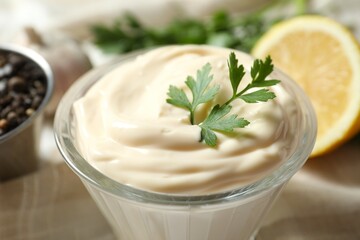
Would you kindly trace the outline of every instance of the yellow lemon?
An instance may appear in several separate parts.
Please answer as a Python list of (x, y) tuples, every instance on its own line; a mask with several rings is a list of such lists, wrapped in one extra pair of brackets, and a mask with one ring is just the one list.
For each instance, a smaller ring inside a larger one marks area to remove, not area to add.
[(326, 17), (316, 16), (300, 16), (278, 23), (262, 36), (253, 49), (252, 54), (258, 58), (263, 58), (269, 55), (273, 58), (274, 65), (292, 77), (304, 90), (311, 100), (317, 114), (318, 122), (318, 134), (312, 156), (317, 156), (329, 152), (356, 134), (360, 129), (360, 49), (359, 44), (349, 30), (339, 23)]

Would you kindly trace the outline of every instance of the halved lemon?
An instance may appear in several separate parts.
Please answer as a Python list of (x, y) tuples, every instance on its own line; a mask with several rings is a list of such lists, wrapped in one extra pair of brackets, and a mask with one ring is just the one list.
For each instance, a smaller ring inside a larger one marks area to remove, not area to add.
[(252, 54), (259, 59), (271, 55), (275, 66), (291, 76), (305, 91), (314, 105), (318, 120), (318, 133), (314, 149), (311, 156), (317, 156), (328, 152), (334, 149), (356, 134), (360, 129), (360, 47), (354, 36), (347, 28), (333, 20), (320, 16), (300, 16), (278, 23), (262, 36), (253, 49)]

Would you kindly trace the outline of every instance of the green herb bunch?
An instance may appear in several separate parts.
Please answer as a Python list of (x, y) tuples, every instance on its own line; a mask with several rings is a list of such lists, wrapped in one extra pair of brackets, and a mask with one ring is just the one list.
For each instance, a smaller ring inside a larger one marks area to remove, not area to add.
[[(228, 61), (229, 77), (232, 89), (232, 95), (223, 105), (215, 104), (205, 119), (199, 123), (195, 123), (195, 118), (196, 110), (199, 105), (212, 101), (221, 89), (219, 85), (209, 86), (214, 76), (210, 74), (211, 70), (211, 66), (208, 62), (201, 69), (197, 71), (196, 80), (193, 76), (188, 76), (185, 82), (186, 86), (190, 89), (192, 96), (192, 100), (190, 101), (184, 90), (172, 85), (169, 87), (167, 103), (174, 105), (174, 106), (186, 109), (190, 112), (190, 123), (193, 125), (197, 124), (201, 128), (200, 141), (204, 141), (208, 145), (212, 147), (216, 146), (217, 142), (217, 137), (215, 132), (229, 133), (233, 132), (235, 128), (245, 128), (250, 122), (243, 118), (239, 118), (237, 114), (229, 114), (232, 108), (231, 103), (236, 100), (242, 100), (248, 103), (252, 103), (265, 102), (277, 96), (266, 87), (275, 85), (281, 81), (275, 79), (265, 80), (273, 70), (272, 58), (268, 57), (264, 61), (256, 59), (253, 64), (250, 73), (252, 80), (240, 91), (239, 86), (246, 72), (243, 65), (239, 65), (235, 53), (231, 52)], [(260, 89), (250, 92), (248, 91), (254, 88)]]
[[(256, 12), (251, 13), (247, 15), (231, 15), (224, 11), (218, 11), (208, 18), (204, 20), (194, 19), (189, 18), (175, 19), (166, 26), (159, 28), (151, 28), (141, 23), (135, 15), (128, 13), (116, 20), (113, 24), (108, 26), (100, 24), (93, 26), (91, 30), (94, 37), (94, 43), (106, 53), (125, 53), (140, 49), (158, 46), (174, 44), (205, 44), (236, 49), (247, 52), (249, 52), (260, 37), (275, 23), (286, 18), (280, 14), (279, 8), (290, 6), (295, 7), (296, 11), (295, 15), (303, 14), (307, 12), (307, 0), (277, 0), (268, 6)], [(273, 10), (278, 14), (271, 14), (267, 14)]]
[(247, 52), (249, 52), (259, 37), (272, 25), (272, 21), (266, 20), (256, 15), (235, 19), (225, 12), (219, 11), (214, 14), (208, 21), (204, 21), (192, 19), (176, 19), (163, 28), (151, 28), (144, 25), (133, 15), (129, 13), (124, 15), (121, 19), (118, 19), (112, 26), (98, 25), (92, 26), (92, 32), (94, 36), (94, 43), (103, 50), (108, 53), (125, 53), (144, 48), (173, 44), (205, 44), (231, 48), (238, 49)]

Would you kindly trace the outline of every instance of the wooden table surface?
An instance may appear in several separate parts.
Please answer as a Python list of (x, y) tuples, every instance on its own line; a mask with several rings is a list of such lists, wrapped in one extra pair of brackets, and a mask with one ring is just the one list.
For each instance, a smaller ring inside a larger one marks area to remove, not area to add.
[[(360, 239), (360, 136), (328, 155), (317, 159), (310, 159), (300, 172), (296, 174), (285, 188), (264, 223), (256, 240), (271, 240), (275, 239), (286, 240), (355, 240)], [(63, 163), (53, 164), (49, 163), (37, 172), (27, 176), (6, 182), (0, 184), (0, 240), (74, 240), (78, 239), (95, 240), (108, 240), (115, 239), (109, 226), (77, 176)]]

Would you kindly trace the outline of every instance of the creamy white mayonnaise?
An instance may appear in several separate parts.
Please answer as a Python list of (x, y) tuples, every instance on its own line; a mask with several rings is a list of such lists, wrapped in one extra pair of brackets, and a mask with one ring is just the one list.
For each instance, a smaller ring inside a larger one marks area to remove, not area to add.
[[(135, 59), (123, 64), (103, 77), (80, 99), (74, 103), (74, 111), (76, 122), (76, 140), (79, 150), (87, 161), (102, 173), (121, 183), (145, 190), (166, 193), (196, 195), (222, 192), (239, 187), (262, 178), (281, 164), (293, 151), (296, 140), (295, 134), (299, 124), (300, 114), (297, 105), (283, 82), (270, 88), (278, 97), (267, 102), (250, 104), (236, 99), (232, 104), (232, 112), (250, 121), (249, 125), (244, 128), (238, 129), (233, 134), (225, 135), (217, 132), (218, 140), (217, 147), (212, 148), (199, 141), (200, 135), (200, 127), (190, 124), (188, 111), (166, 103), (169, 85), (173, 85), (184, 89), (191, 96), (185, 84), (186, 77), (190, 75), (195, 77), (197, 70), (207, 63), (211, 63), (214, 79), (211, 84), (220, 84), (220, 91), (213, 102), (201, 105), (197, 111), (197, 121), (201, 121), (215, 103), (223, 104), (231, 95), (232, 91), (228, 73), (227, 58), (232, 50), (214, 47), (190, 45), (186, 46), (169, 46), (156, 49), (139, 56)], [(235, 50), (239, 63), (243, 64), (247, 72), (239, 88), (243, 88), (251, 79), (249, 74), (254, 58)], [(276, 70), (269, 77), (284, 80), (286, 76)]]

